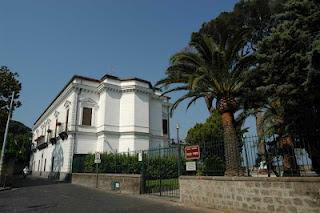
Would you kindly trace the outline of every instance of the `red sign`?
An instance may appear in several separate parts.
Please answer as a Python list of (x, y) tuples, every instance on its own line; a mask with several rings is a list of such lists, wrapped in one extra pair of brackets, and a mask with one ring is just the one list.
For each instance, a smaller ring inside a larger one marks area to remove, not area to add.
[(186, 146), (185, 149), (185, 156), (186, 160), (195, 160), (200, 158), (200, 147), (198, 145), (194, 145), (192, 146)]

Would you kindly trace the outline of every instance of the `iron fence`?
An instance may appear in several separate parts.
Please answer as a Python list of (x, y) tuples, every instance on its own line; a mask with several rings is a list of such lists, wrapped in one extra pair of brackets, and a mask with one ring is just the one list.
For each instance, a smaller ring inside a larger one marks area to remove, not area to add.
[[(119, 153), (104, 153), (100, 154), (101, 162), (98, 169), (98, 173), (112, 173), (135, 174), (142, 174), (141, 193), (163, 196), (174, 197), (179, 197), (179, 186), (178, 177), (183, 169), (181, 168), (184, 162), (182, 146), (174, 146), (172, 147), (168, 147), (149, 150), (129, 152)], [(96, 165), (94, 161), (95, 157), (94, 154), (88, 154), (84, 155), (74, 155), (73, 162), (73, 173), (96, 173)], [(180, 156), (179, 153), (179, 148), (180, 150)]]
[[(220, 176), (229, 175), (226, 170), (235, 169), (238, 173), (232, 173), (239, 176), (260, 177), (303, 176), (318, 176), (320, 172), (320, 143), (319, 138), (314, 135), (309, 135), (298, 134), (296, 135), (288, 135), (284, 137), (275, 136), (263, 138), (255, 136), (250, 136), (239, 138), (232, 144), (237, 147), (233, 153), (226, 149), (230, 148), (230, 144), (222, 139), (216, 137), (199, 140), (197, 144), (200, 148), (200, 158), (196, 162), (196, 171), (186, 171), (186, 163), (184, 151), (185, 146), (195, 144), (172, 144), (168, 147), (149, 150), (125, 152), (123, 153), (102, 153), (99, 168), (99, 173), (141, 174), (142, 178), (141, 187), (141, 193), (163, 196), (175, 197), (179, 197), (179, 175)], [(73, 172), (78, 173), (96, 173), (95, 154), (88, 154), (86, 155), (74, 155), (73, 164)], [(226, 161), (226, 155), (234, 160)], [(233, 163), (233, 167), (228, 167), (227, 163)]]
[[(238, 176), (264, 176), (268, 177), (272, 176), (276, 177), (285, 176), (317, 176), (320, 172), (320, 143), (319, 138), (314, 135), (306, 134), (304, 135), (300, 134), (298, 135), (291, 135), (284, 137), (274, 136), (270, 137), (260, 138), (257, 136), (247, 136), (242, 138), (238, 138), (237, 142), (239, 150), (239, 163)], [(201, 158), (197, 162), (197, 175), (214, 176), (224, 176), (226, 171), (225, 148), (225, 144), (223, 139), (212, 138), (200, 141), (198, 144), (200, 146)]]

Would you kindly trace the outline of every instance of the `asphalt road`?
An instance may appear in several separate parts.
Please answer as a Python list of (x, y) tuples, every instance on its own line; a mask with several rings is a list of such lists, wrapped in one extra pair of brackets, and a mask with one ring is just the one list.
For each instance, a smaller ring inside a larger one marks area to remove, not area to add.
[(208, 212), (201, 209), (190, 209), (179, 206), (178, 203), (159, 199), (150, 199), (140, 195), (134, 196), (104, 192), (99, 190), (91, 189), (66, 183), (54, 184), (45, 180), (40, 180), (30, 179), (23, 182), (19, 182), (14, 186), (17, 187), (6, 191), (0, 191), (0, 213), (11, 212), (40, 212), (71, 213), (75, 212), (77, 213), (122, 212), (135, 212), (139, 213), (150, 212), (154, 213), (175, 212), (191, 213), (200, 212)]

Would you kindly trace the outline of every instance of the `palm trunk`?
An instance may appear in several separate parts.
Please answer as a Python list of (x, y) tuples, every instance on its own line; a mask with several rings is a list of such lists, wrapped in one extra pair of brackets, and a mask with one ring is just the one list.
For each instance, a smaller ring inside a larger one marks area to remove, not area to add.
[(240, 153), (239, 146), (235, 129), (233, 119), (233, 115), (231, 112), (227, 111), (222, 113), (222, 123), (224, 131), (224, 140), (225, 158), (226, 166), (225, 175), (228, 176), (238, 176), (240, 173)]
[(300, 176), (300, 172), (297, 163), (294, 151), (294, 144), (293, 139), (291, 135), (288, 136), (283, 138), (282, 138), (280, 142), (280, 145), (282, 149), (283, 155), (283, 176)]
[(263, 112), (262, 114), (261, 109), (257, 109), (257, 112), (255, 114), (256, 121), (256, 125), (258, 140), (258, 153), (261, 158), (261, 161), (266, 161), (266, 148), (264, 138), (263, 120)]
[(316, 139), (318, 138), (313, 136), (309, 138), (307, 138), (307, 143), (305, 146), (305, 148), (312, 162), (312, 170), (316, 172), (319, 176), (320, 172), (320, 143), (318, 143), (319, 139)]

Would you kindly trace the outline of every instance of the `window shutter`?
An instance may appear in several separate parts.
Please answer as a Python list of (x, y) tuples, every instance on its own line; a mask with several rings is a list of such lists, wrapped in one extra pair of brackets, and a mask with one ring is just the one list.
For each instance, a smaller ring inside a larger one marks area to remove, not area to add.
[(84, 107), (83, 110), (82, 125), (84, 125), (91, 126), (92, 112), (92, 108), (88, 108)]

